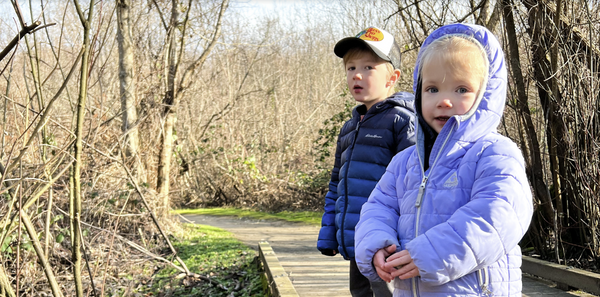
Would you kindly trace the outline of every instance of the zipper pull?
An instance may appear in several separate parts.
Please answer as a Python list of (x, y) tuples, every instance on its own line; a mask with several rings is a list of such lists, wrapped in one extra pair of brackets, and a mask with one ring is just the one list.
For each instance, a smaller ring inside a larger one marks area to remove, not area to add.
[(418, 195), (416, 200), (415, 207), (419, 208), (421, 204), (425, 189), (428, 178), (427, 176), (424, 176), (422, 182), (419, 187)]
[(484, 295), (491, 296), (492, 294), (493, 293), (489, 290), (487, 285), (483, 285), (482, 288), (482, 292)]

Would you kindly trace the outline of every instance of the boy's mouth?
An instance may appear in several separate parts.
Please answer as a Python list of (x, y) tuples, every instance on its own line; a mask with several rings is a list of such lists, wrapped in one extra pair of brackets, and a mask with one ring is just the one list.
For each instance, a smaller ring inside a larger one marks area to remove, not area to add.
[(363, 87), (356, 85), (354, 87), (353, 85), (353, 90), (356, 90), (354, 91), (358, 90), (362, 90), (363, 88)]

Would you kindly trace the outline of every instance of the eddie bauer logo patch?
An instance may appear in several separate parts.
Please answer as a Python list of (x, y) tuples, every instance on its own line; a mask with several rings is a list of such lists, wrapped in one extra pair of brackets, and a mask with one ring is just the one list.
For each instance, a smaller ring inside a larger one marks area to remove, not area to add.
[(384, 137), (377, 135), (366, 134), (368, 135), (365, 135), (365, 137), (370, 138), (375, 138), (380, 139)]

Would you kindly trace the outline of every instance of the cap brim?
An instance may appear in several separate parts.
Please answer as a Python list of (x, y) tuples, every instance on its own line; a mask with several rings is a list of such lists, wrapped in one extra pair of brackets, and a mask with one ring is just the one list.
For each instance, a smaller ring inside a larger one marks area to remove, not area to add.
[(366, 46), (374, 52), (377, 56), (386, 61), (391, 62), (391, 59), (388, 57), (375, 47), (371, 46), (368, 42), (359, 38), (353, 37), (348, 37), (341, 40), (336, 44), (334, 48), (334, 52), (338, 57), (343, 58), (346, 53), (352, 48), (360, 46)]
[(360, 46), (364, 46), (367, 45), (365, 41), (361, 39), (354, 37), (347, 37), (337, 42), (334, 48), (334, 52), (338, 57), (343, 58), (346, 53), (352, 48)]

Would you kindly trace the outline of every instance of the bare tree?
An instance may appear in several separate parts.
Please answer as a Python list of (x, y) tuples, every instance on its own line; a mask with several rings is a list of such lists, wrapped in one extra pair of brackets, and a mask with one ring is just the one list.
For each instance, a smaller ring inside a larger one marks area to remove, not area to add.
[(137, 176), (142, 183), (146, 181), (143, 165), (138, 154), (140, 143), (138, 128), (137, 98), (136, 95), (137, 89), (135, 77), (135, 55), (131, 29), (131, 6), (132, 4), (130, 0), (119, 0), (117, 3), (117, 39), (119, 47), (119, 73), (122, 120), (122, 131), (124, 135), (125, 156), (134, 158), (133, 162), (135, 169), (133, 174)]
[(536, 245), (539, 251), (544, 252), (543, 245), (541, 239), (549, 234), (541, 234), (537, 222), (539, 221), (554, 227), (554, 209), (548, 188), (544, 180), (543, 166), (538, 138), (528, 102), (528, 97), (523, 74), (521, 69), (520, 54), (513, 13), (513, 4), (511, 0), (502, 0), (503, 13), (506, 30), (509, 51), (507, 51), (514, 84), (517, 91), (515, 109), (520, 125), (524, 131), (525, 135), (522, 139), (521, 147), (530, 149), (526, 155), (527, 159), (527, 171), (529, 178), (533, 185), (534, 192), (538, 207), (541, 208), (541, 216), (534, 219), (534, 224), (532, 224), (532, 234), (529, 234), (531, 239)]
[[(228, 0), (223, 0), (220, 6), (220, 11), (216, 20), (214, 30), (209, 43), (198, 59), (197, 59), (187, 67), (182, 75), (181, 80), (177, 83), (177, 77), (182, 57), (186, 44), (185, 39), (192, 2), (189, 0), (184, 19), (180, 23), (179, 16), (180, 4), (178, 0), (172, 0), (171, 12), (169, 25), (164, 27), (167, 31), (167, 59), (166, 57), (168, 71), (166, 87), (167, 86), (163, 101), (164, 106), (163, 117), (164, 121), (161, 131), (161, 145), (158, 164), (157, 185), (157, 191), (162, 200), (163, 214), (166, 213), (170, 206), (169, 199), (171, 160), (171, 156), (173, 152), (173, 131), (177, 117), (176, 108), (184, 90), (187, 88), (192, 75), (197, 68), (200, 68), (214, 47), (221, 34), (222, 19), (229, 2)], [(182, 28), (179, 39), (178, 34), (179, 28)]]

